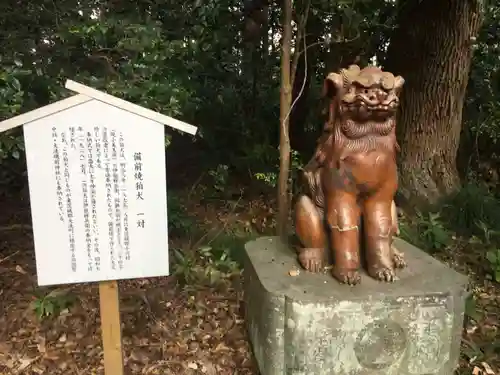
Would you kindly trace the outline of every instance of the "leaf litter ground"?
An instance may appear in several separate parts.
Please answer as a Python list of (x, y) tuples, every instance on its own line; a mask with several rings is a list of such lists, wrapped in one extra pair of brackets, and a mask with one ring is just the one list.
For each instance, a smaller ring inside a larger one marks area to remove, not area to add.
[[(255, 367), (251, 357), (244, 327), (241, 309), (242, 295), (238, 279), (225, 280), (212, 287), (201, 285), (197, 286), (181, 287), (173, 276), (120, 282), (122, 333), (126, 374), (243, 374), (256, 374)], [(21, 225), (29, 222), (29, 213), (26, 208), (12, 207), (0, 201), (3, 213), (0, 224), (0, 310), (4, 314), (0, 316), (0, 374), (66, 374), (103, 374), (103, 357), (100, 330), (98, 287), (94, 284), (82, 284), (52, 288), (38, 288), (36, 282), (36, 270), (30, 225)], [(43, 319), (38, 318), (32, 308), (35, 295), (46, 294), (55, 289), (62, 294), (75, 296), (75, 301), (59, 314)]]
[[(0, 220), (0, 341), (0, 374), (95, 375), (104, 373), (97, 286), (92, 284), (83, 284), (50, 288), (38, 288), (29, 213), (26, 204), (14, 205), (10, 202), (0, 202), (2, 209)], [(258, 374), (248, 343), (241, 309), (243, 296), (239, 279), (226, 280), (214, 286), (196, 285), (181, 287), (173, 276), (120, 282), (123, 345), (126, 374), (202, 374), (215, 375)], [(499, 337), (500, 293), (499, 285), (485, 279), (482, 270), (481, 256), (458, 244), (456, 248), (436, 256), (461, 272), (471, 275), (476, 305), (469, 309), (464, 331), (459, 374), (494, 375), (500, 371), (500, 341)], [(227, 228), (227, 223), (238, 223), (261, 232), (272, 210), (261, 202), (238, 202), (249, 217), (245, 217), (232, 210), (224, 216), (220, 207), (209, 210), (202, 204), (205, 224), (210, 225), (218, 221), (224, 223), (221, 228)], [(40, 320), (32, 309), (34, 297), (54, 290), (75, 297), (75, 301), (56, 315)], [(256, 208), (261, 218), (256, 217)]]

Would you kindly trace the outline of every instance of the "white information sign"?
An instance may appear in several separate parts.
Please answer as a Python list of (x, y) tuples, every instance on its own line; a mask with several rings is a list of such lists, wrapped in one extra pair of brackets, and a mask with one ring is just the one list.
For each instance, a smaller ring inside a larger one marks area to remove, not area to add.
[(31, 122), (24, 127), (24, 131), (38, 280), (39, 285), (47, 285), (160, 276), (169, 275), (164, 130), (164, 125), (144, 117), (97, 100), (91, 100)]

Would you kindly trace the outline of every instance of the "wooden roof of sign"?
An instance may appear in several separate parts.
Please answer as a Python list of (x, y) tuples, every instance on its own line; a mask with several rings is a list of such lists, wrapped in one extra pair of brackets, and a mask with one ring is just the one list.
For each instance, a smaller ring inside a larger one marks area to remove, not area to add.
[(97, 100), (107, 104), (135, 114), (159, 123), (190, 134), (192, 135), (196, 134), (197, 127), (178, 120), (124, 100), (92, 88), (71, 80), (67, 80), (65, 86), (68, 89), (78, 93), (78, 94), (58, 101), (40, 108), (31, 111), (0, 122), (0, 133), (19, 126), (25, 125), (34, 121), (74, 107), (92, 100)]

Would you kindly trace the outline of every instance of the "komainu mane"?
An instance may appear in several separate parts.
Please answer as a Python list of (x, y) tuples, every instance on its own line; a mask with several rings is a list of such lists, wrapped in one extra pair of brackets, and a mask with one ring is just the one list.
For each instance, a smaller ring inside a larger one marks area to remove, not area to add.
[(296, 230), (302, 246), (299, 250), (298, 257), (300, 263), (307, 271), (318, 272), (328, 265), (331, 251), (333, 260), (332, 275), (342, 283), (355, 284), (360, 282), (359, 270), (361, 266), (360, 243), (360, 234), (365, 236), (364, 249), (368, 274), (376, 279), (389, 282), (395, 280), (395, 268), (405, 267), (403, 256), (392, 244), (392, 236), (398, 232), (396, 208), (393, 200), (397, 187), (396, 153), (399, 149), (395, 134), (395, 119), (404, 79), (370, 65), (362, 70), (356, 65), (352, 65), (347, 69), (342, 69), (340, 74), (330, 73), (325, 81), (325, 94), (329, 96), (329, 117), (314, 155), (304, 169), (305, 194), (299, 197), (295, 210)]

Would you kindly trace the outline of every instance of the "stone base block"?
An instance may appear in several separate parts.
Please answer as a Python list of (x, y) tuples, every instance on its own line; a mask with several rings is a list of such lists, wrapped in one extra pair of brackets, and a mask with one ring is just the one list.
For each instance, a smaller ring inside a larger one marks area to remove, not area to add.
[(399, 239), (396, 244), (405, 254), (410, 267), (397, 273), (401, 280), (391, 284), (379, 283), (363, 273), (361, 284), (354, 287), (340, 284), (328, 274), (312, 274), (302, 270), (298, 276), (290, 276), (289, 271), (298, 267), (295, 254), (291, 249), (281, 244), (277, 237), (263, 237), (246, 244), (244, 276), (246, 322), (253, 350), (262, 375), (432, 375), (452, 375), (458, 361), (468, 279), (422, 251)]

